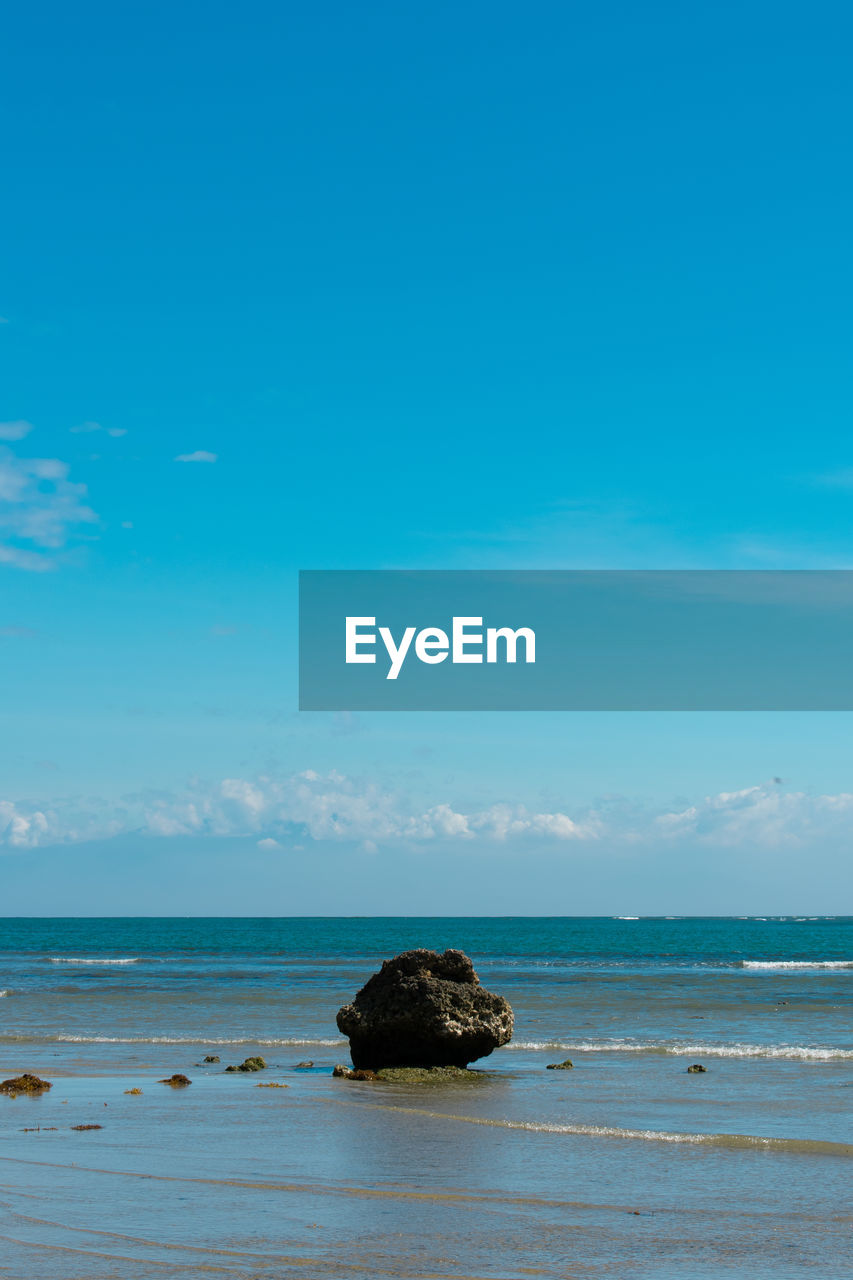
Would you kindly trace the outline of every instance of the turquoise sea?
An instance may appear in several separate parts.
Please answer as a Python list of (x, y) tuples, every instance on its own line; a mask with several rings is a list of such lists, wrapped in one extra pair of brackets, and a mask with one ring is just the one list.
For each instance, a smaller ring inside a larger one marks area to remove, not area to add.
[[(853, 1274), (850, 1205), (853, 917), (785, 918), (217, 919), (0, 920), (0, 1071), (2, 1078), (31, 1070), (54, 1083), (42, 1098), (0, 1098), (0, 1276), (24, 1278), (191, 1276), (466, 1277), (752, 1277)], [(423, 1086), (332, 1080), (332, 1066), (349, 1058), (334, 1016), (384, 958), (414, 946), (459, 947), (471, 955), (483, 984), (507, 997), (516, 1013), (513, 1043), (478, 1062), (471, 1082)], [(270, 1064), (261, 1077), (224, 1074), (224, 1067), (257, 1052)], [(192, 1078), (191, 1087), (175, 1091), (157, 1081), (177, 1071)], [(572, 1071), (546, 1071), (547, 1064), (568, 1057)]]

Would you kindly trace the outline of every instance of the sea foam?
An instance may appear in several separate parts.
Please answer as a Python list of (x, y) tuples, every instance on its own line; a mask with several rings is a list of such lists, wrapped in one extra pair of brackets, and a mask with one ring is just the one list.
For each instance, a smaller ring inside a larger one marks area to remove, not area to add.
[(573, 1051), (577, 1053), (625, 1053), (676, 1056), (698, 1056), (725, 1058), (766, 1058), (821, 1062), (826, 1061), (853, 1060), (853, 1049), (822, 1046), (777, 1044), (765, 1045), (741, 1042), (729, 1044), (642, 1041), (616, 1039), (607, 1041), (517, 1041), (505, 1046), (505, 1050), (526, 1050)]
[(817, 960), (813, 961), (797, 960), (781, 960), (773, 961), (751, 960), (744, 960), (739, 963), (745, 969), (760, 971), (834, 969), (853, 969), (853, 960)]

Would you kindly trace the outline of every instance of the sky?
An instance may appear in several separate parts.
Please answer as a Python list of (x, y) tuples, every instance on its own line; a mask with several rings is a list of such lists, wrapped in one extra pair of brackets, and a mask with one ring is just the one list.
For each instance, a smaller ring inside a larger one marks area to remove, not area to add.
[(0, 378), (0, 851), (5, 914), (405, 914), (598, 912), (835, 912), (850, 902), (851, 716), (836, 714), (299, 713), (296, 708), (296, 573), (301, 568), (853, 568), (850, 348), (853, 198), (848, 139), (850, 9), (840, 4), (725, 3), (701, 10), (674, 4), (193, 4), (18, 5), (5, 22)]

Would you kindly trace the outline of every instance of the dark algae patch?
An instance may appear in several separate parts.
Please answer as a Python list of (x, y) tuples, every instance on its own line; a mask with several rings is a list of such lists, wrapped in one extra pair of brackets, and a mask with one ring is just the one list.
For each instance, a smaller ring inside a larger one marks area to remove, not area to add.
[(20, 1095), (38, 1096), (52, 1088), (52, 1084), (31, 1073), (25, 1073), (17, 1077), (8, 1079), (0, 1083), (0, 1093), (14, 1098)]
[(103, 1126), (99, 1124), (81, 1124), (69, 1127), (74, 1131), (82, 1131), (99, 1130), (103, 1128)]
[(424, 1084), (457, 1083), (469, 1083), (489, 1078), (493, 1073), (478, 1071), (452, 1066), (414, 1067), (386, 1067), (375, 1071), (368, 1069), (353, 1069), (340, 1064), (333, 1069), (332, 1076), (349, 1080), (374, 1082)]

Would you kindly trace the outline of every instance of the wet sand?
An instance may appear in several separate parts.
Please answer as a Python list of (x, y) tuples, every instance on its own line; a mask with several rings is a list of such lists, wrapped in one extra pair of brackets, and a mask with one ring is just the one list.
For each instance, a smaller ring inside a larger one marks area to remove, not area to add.
[[(599, 1064), (580, 1064), (560, 1082), (543, 1071), (542, 1054), (501, 1056), (476, 1084), (429, 1086), (381, 1085), (332, 1080), (330, 1057), (306, 1072), (281, 1061), (262, 1075), (288, 1089), (258, 1089), (258, 1077), (225, 1075), (221, 1065), (193, 1067), (187, 1054), (125, 1075), (54, 1076), (54, 1088), (41, 1098), (0, 1099), (0, 1225), (6, 1277), (102, 1280), (197, 1275), (483, 1278), (562, 1277), (795, 1277), (808, 1270), (841, 1276), (853, 1263), (850, 1215), (844, 1213), (853, 1151), (849, 1144), (793, 1137), (593, 1126), (571, 1118), (584, 1107), (570, 1092), (578, 1076), (606, 1073)], [(187, 1070), (194, 1083), (178, 1091), (157, 1082), (172, 1070)], [(75, 1132), (71, 1125), (94, 1123), (102, 1129)]]

